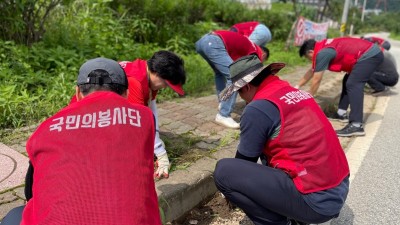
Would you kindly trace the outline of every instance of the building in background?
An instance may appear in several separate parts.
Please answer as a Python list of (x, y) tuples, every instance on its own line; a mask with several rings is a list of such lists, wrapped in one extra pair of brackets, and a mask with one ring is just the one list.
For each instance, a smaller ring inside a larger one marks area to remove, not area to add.
[(246, 5), (251, 9), (266, 9), (270, 10), (272, 7), (272, 0), (236, 0)]

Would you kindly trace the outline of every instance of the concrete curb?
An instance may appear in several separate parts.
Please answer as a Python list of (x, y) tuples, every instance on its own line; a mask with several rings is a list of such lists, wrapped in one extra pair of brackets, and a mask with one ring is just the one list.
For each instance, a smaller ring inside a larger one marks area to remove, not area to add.
[(219, 150), (211, 157), (202, 158), (185, 170), (175, 171), (169, 179), (164, 179), (155, 183), (159, 201), (159, 206), (163, 211), (165, 217), (165, 221), (173, 221), (183, 216), (200, 203), (209, 198), (217, 191), (213, 178), (213, 173), (216, 164), (219, 159), (230, 157), (231, 158), (235, 156), (237, 141), (235, 141)]

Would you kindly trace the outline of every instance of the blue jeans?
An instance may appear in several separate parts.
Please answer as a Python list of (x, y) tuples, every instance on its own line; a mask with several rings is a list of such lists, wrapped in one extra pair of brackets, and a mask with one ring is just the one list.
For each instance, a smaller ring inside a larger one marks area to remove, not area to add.
[(250, 40), (254, 43), (259, 46), (263, 46), (270, 42), (272, 37), (271, 38), (271, 33), (269, 29), (263, 24), (258, 24), (253, 31), (249, 37)]
[(22, 214), (25, 206), (20, 206), (15, 208), (14, 208), (9, 212), (6, 215), (1, 222), (1, 225), (19, 225), (21, 222), (22, 218)]
[[(196, 51), (206, 60), (213, 70), (215, 74), (215, 83), (218, 96), (222, 90), (226, 87), (232, 84), (230, 77), (229, 66), (233, 61), (229, 55), (221, 38), (216, 35), (210, 34), (205, 34), (201, 39), (196, 42)], [(235, 92), (231, 97), (224, 101), (219, 101), (221, 105), (221, 108), (219, 112), (220, 115), (226, 117), (230, 117), (234, 107), (236, 100), (237, 92)]]

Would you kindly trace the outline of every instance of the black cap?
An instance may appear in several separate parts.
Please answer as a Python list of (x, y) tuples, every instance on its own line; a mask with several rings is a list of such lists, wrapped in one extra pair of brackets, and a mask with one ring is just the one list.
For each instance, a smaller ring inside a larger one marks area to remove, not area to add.
[[(77, 85), (86, 84), (119, 84), (128, 87), (126, 75), (124, 71), (120, 65), (115, 61), (110, 59), (104, 58), (94, 58), (96, 59), (91, 59), (84, 63), (80, 68), (77, 80)], [(108, 77), (100, 79), (93, 77), (89, 77), (89, 74), (95, 70), (103, 70), (108, 73)]]

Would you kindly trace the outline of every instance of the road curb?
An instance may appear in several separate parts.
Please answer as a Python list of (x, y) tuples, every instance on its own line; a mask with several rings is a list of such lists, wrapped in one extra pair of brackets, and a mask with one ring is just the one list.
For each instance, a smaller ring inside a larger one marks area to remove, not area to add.
[(213, 171), (218, 160), (224, 158), (231, 158), (235, 156), (237, 141), (235, 141), (222, 148), (212, 155), (212, 157), (207, 157), (200, 159), (188, 168), (184, 170), (175, 171), (170, 178), (161, 180), (156, 182), (156, 186), (159, 202), (159, 206), (162, 211), (167, 222), (181, 218), (188, 212), (202, 202), (210, 198), (217, 190), (213, 178)]

